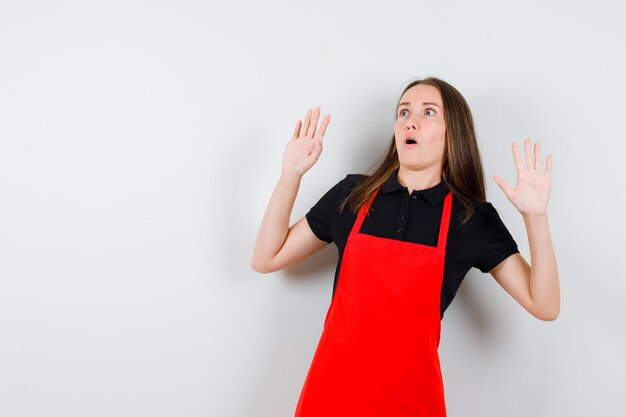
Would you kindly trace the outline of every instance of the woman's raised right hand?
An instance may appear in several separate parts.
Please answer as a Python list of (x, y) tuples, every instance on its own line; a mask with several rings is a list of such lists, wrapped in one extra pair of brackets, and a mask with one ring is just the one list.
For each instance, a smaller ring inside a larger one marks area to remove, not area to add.
[(322, 150), (322, 140), (330, 120), (330, 114), (326, 115), (322, 121), (318, 131), (317, 126), (320, 113), (319, 105), (313, 112), (311, 118), (311, 108), (307, 111), (303, 126), (300, 118), (296, 124), (292, 138), (289, 141), (284, 152), (282, 166), (282, 174), (294, 174), (301, 177), (307, 171), (317, 162)]

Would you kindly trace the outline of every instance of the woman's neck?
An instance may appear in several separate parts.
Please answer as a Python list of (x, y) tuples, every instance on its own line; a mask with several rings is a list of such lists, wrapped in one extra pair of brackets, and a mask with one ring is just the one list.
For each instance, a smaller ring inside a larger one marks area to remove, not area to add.
[(421, 190), (431, 188), (435, 186), (441, 182), (441, 172), (433, 170), (421, 171), (413, 171), (400, 166), (397, 176), (398, 182), (407, 188), (410, 195), (415, 190)]

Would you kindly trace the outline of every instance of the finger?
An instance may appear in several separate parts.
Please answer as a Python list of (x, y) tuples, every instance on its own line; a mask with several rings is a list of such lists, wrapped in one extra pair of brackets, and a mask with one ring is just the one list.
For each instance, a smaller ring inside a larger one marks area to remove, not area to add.
[(545, 174), (547, 178), (551, 178), (552, 164), (552, 154), (547, 155), (546, 166)]
[(320, 140), (314, 140), (314, 148), (312, 153), (312, 157), (314, 157), (314, 161), (317, 161), (322, 151), (323, 147), (322, 141)]
[(513, 190), (506, 182), (502, 177), (496, 175), (492, 175), (492, 177), (508, 198), (511, 198), (508, 196), (512, 195), (513, 191)]
[(306, 114), (305, 117), (304, 123), (302, 127), (302, 129), (300, 133), (300, 137), (302, 136), (306, 136), (306, 135), (310, 121), (311, 115), (311, 109), (309, 109)]
[(515, 163), (518, 173), (524, 171), (519, 150), (517, 143), (518, 142), (513, 142), (512, 146), (512, 150), (514, 158)]
[(525, 138), (524, 145), (526, 164), (528, 170), (533, 169), (533, 164), (532, 159), (530, 142), (530, 138)]
[(541, 163), (542, 163), (540, 150), (540, 146), (538, 142), (536, 142), (534, 146), (534, 168), (540, 172), (541, 172)]
[(299, 118), (295, 126), (293, 134), (292, 139), (296, 139), (299, 135), (299, 133), (301, 125), (301, 121)]
[(313, 165), (317, 162), (321, 153), (322, 149), (322, 145), (320, 141), (318, 140), (314, 140), (313, 143), (314, 144), (313, 148), (309, 154), (308, 153), (307, 166), (307, 170)]
[(312, 116), (311, 124), (309, 126), (307, 133), (307, 137), (309, 137), (313, 138), (315, 134), (316, 128), (317, 130), (317, 125), (320, 113), (320, 108), (319, 106), (314, 109)]
[(320, 142), (323, 142), (323, 136), (324, 136), (331, 117), (330, 113), (324, 117), (324, 118), (321, 123), (320, 127), (316, 135), (316, 138), (319, 138)]

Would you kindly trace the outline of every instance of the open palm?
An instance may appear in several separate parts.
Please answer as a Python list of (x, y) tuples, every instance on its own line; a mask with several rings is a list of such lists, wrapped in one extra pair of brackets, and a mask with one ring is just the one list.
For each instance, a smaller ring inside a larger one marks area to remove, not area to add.
[(300, 177), (313, 166), (317, 161), (322, 151), (322, 143), (325, 132), (330, 120), (330, 114), (325, 116), (321, 123), (320, 127), (317, 126), (320, 114), (320, 108), (319, 106), (314, 109), (309, 109), (306, 114), (304, 124), (299, 119), (296, 124), (293, 134), (287, 145), (283, 154), (282, 173), (294, 173)]
[(530, 138), (525, 138), (524, 144), (526, 164), (523, 163), (518, 147), (517, 142), (513, 142), (512, 146), (512, 150), (517, 171), (517, 184), (514, 188), (510, 187), (502, 177), (495, 175), (492, 176), (494, 180), (501, 188), (509, 200), (522, 214), (533, 215), (543, 215), (547, 214), (547, 210), (551, 185), (552, 154), (548, 155), (546, 160), (545, 173), (542, 173), (541, 168), (542, 163), (539, 143), (534, 143), (534, 158), (531, 152), (531, 142)]

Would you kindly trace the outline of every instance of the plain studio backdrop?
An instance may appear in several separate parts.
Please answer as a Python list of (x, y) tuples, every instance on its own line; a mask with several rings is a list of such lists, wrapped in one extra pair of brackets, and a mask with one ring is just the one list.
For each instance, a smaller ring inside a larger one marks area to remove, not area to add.
[(350, 173), (365, 173), (383, 153), (393, 133), (394, 108), (402, 88), (412, 78), (433, 75), (452, 83), (465, 96), (473, 113), (491, 201), (530, 262), (528, 242), (522, 218), (490, 176), (497, 173), (514, 185), (517, 179), (510, 143), (529, 137), (542, 145), (542, 156), (555, 155), (549, 217), (560, 273), (562, 304), (559, 319), (549, 323), (533, 318), (488, 275), (472, 268), (443, 319), (440, 352), (449, 417), (624, 415), (625, 334), (624, 211), (626, 81), (624, 4), (617, 1), (523, 1), (516, 4), (494, 1), (258, 2), (144, 1), (1, 1), (0, 10), (0, 417), (139, 416), (292, 417), (330, 303), (337, 250), (333, 244), (296, 267), (266, 275), (251, 270), (250, 262), (258, 228), (280, 173), (283, 151), (297, 121), (312, 106), (332, 115), (319, 162), (304, 176), (290, 222), (300, 219), (330, 187)]

